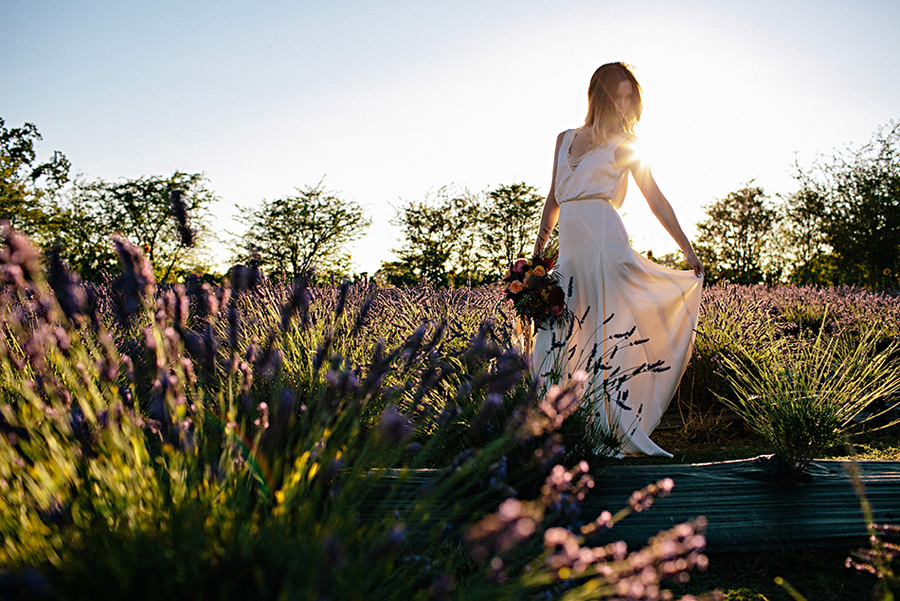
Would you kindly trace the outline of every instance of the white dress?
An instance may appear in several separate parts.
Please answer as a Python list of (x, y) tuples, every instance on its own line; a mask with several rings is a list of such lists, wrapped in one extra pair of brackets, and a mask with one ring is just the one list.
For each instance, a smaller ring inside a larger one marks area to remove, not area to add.
[[(556, 268), (564, 289), (572, 288), (566, 305), (577, 318), (567, 339), (568, 328), (538, 331), (534, 344), (532, 372), (546, 382), (554, 371), (563, 382), (578, 369), (586, 369), (589, 375), (585, 402), (589, 403), (595, 432), (610, 431), (618, 435), (624, 453), (672, 456), (648, 438), (671, 400), (690, 358), (699, 311), (702, 282), (692, 271), (673, 270), (650, 261), (633, 250), (618, 212), (626, 192), (628, 170), (615, 166), (614, 152), (627, 136), (618, 134), (575, 161), (569, 151), (577, 130), (566, 131), (559, 151), (554, 194), (559, 205), (559, 256)], [(646, 366), (630, 378), (621, 377), (642, 365)]]

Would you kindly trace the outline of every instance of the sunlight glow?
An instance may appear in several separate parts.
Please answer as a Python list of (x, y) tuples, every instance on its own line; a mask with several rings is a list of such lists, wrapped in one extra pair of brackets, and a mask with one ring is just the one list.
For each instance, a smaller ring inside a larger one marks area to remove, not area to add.
[[(895, 2), (833, 4), (826, 10), (812, 0), (724, 3), (708, 0), (655, 3), (611, 2), (562, 4), (535, 0), (461, 1), (448, 8), (438, 3), (365, 3), (358, 0), (339, 6), (292, 3), (264, 8), (204, 1), (135, 9), (130, 5), (86, 0), (75, 8), (64, 3), (13, 3), (0, 22), (0, 52), (6, 59), (0, 85), (1, 116), (10, 124), (35, 123), (44, 137), (39, 152), (62, 151), (85, 178), (117, 179), (181, 171), (205, 173), (220, 202), (215, 230), (240, 232), (233, 207), (276, 198), (317, 182), (366, 208), (373, 221), (368, 234), (350, 248), (360, 271), (374, 272), (398, 245), (399, 232), (390, 222), (400, 200), (422, 198), (431, 190), (451, 184), (478, 191), (521, 181), (548, 192), (557, 133), (583, 124), (589, 78), (601, 63), (620, 60), (632, 65), (644, 92), (644, 111), (637, 130), (643, 156), (689, 238), (706, 205), (752, 179), (772, 194), (792, 191), (791, 164), (845, 144), (864, 141), (880, 125), (898, 117), (894, 100), (900, 96), (900, 78), (893, 32), (900, 26), (900, 6)], [(632, 184), (621, 211), (636, 249), (665, 254), (676, 247)], [(229, 259), (223, 234), (222, 261)]]

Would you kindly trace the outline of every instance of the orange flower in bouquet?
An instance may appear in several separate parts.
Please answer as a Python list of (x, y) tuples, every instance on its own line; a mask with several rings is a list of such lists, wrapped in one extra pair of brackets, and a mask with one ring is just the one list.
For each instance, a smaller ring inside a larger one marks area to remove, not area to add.
[(513, 304), (518, 316), (523, 319), (533, 322), (536, 329), (543, 329), (550, 325), (561, 325), (568, 320), (570, 313), (566, 307), (566, 296), (559, 282), (559, 275), (552, 270), (557, 254), (554, 249), (529, 259), (520, 258), (512, 262), (504, 274), (505, 293), (507, 299)]

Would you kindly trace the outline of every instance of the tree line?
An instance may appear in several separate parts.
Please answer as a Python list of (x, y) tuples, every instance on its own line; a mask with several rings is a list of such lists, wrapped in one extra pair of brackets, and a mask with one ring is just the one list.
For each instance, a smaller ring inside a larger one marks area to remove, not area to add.
[(830, 285), (849, 285), (883, 289), (900, 287), (900, 124), (892, 123), (879, 129), (868, 143), (838, 151), (830, 156), (821, 155), (809, 166), (794, 165), (794, 176), (799, 188), (792, 194), (771, 196), (752, 182), (705, 207), (706, 216), (697, 226), (696, 251), (707, 266), (710, 281), (727, 280), (739, 283), (784, 283)]
[[(33, 123), (9, 129), (0, 118), (0, 219), (5, 219), (47, 251), (53, 249), (86, 280), (102, 279), (117, 263), (109, 236), (118, 232), (143, 249), (161, 282), (180, 281), (189, 274), (212, 275), (211, 243), (214, 238), (211, 211), (218, 200), (204, 175), (178, 172), (168, 176), (151, 176), (113, 181), (71, 179), (69, 161), (57, 150), (47, 162), (37, 160), (36, 144), (42, 137)], [(478, 284), (497, 279), (502, 267), (529, 246), (538, 221), (543, 199), (531, 185), (517, 183), (478, 193), (445, 187), (422, 200), (406, 201), (399, 206), (393, 223), (401, 228), (403, 239), (395, 251), (398, 261), (386, 261), (374, 276), (389, 284), (411, 284), (426, 279), (438, 285)], [(354, 277), (348, 245), (362, 236), (371, 223), (359, 204), (342, 198), (319, 183), (274, 200), (263, 200), (250, 207), (236, 207), (244, 231), (231, 236), (231, 261), (260, 269), (271, 277), (291, 279), (301, 275), (333, 279)]]
[[(811, 166), (794, 165), (797, 192), (772, 196), (751, 182), (704, 207), (706, 216), (697, 226), (696, 251), (707, 266), (708, 279), (748, 283), (847, 284), (875, 288), (897, 288), (900, 279), (900, 125), (891, 124), (878, 130), (868, 144), (819, 157)], [(33, 123), (10, 129), (0, 117), (0, 216), (48, 251), (54, 249), (86, 280), (100, 279), (116, 266), (110, 235), (117, 232), (141, 247), (153, 264), (159, 282), (177, 282), (192, 274), (215, 279), (211, 243), (214, 239), (211, 210), (219, 202), (204, 175), (178, 172), (168, 176), (151, 176), (115, 181), (72, 179), (70, 162), (57, 150), (46, 162), (37, 159), (36, 144), (42, 137)], [(497, 280), (504, 266), (531, 248), (544, 200), (535, 187), (520, 182), (478, 192), (446, 185), (420, 199), (401, 201), (391, 222), (403, 233), (394, 252), (396, 260), (384, 262), (373, 277), (389, 285), (413, 284), (425, 279), (437, 285), (474, 285)], [(359, 204), (342, 198), (319, 183), (280, 198), (238, 208), (243, 231), (231, 237), (231, 261), (261, 269), (271, 277), (292, 279), (302, 274), (331, 279), (354, 278), (348, 245), (364, 235), (371, 222)], [(675, 267), (686, 267), (679, 253), (655, 259)]]

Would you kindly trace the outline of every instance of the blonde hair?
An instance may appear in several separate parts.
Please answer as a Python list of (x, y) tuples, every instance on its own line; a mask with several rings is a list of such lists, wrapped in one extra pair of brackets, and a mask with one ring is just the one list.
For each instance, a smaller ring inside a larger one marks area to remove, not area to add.
[[(590, 129), (593, 143), (598, 144), (605, 142), (609, 137), (621, 133), (634, 134), (634, 128), (641, 116), (642, 104), (642, 95), (641, 88), (630, 68), (622, 62), (604, 64), (595, 71), (591, 79), (588, 92), (589, 106), (583, 129)], [(623, 81), (631, 82), (633, 90), (633, 96), (631, 104), (623, 116), (616, 108), (615, 97), (618, 86)]]

